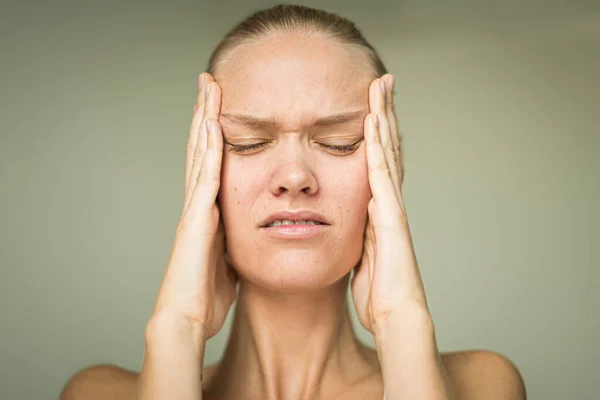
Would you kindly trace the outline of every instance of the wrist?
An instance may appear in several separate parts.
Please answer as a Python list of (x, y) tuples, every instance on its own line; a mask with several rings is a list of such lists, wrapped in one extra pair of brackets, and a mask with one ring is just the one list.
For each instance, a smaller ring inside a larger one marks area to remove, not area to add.
[(405, 337), (426, 337), (430, 335), (434, 335), (434, 329), (433, 320), (427, 308), (422, 306), (406, 306), (399, 307), (387, 313), (374, 321), (373, 332), (375, 342), (386, 340), (389, 338), (396, 340)]
[(438, 350), (435, 335), (433, 320), (429, 312), (421, 306), (411, 308), (407, 307), (390, 314), (385, 318), (378, 321), (375, 337), (375, 344), (382, 371), (382, 375), (387, 394), (391, 398), (448, 399), (449, 387), (445, 377), (444, 366)]
[(160, 314), (154, 314), (149, 320), (145, 330), (145, 347), (143, 365), (137, 382), (136, 399), (201, 399), (202, 387), (201, 377), (204, 360), (204, 342), (201, 325), (192, 323), (182, 314), (161, 312)]
[(190, 343), (196, 352), (201, 353), (203, 351), (206, 340), (206, 330), (203, 324), (199, 322), (190, 320), (183, 315), (167, 311), (162, 311), (152, 315), (147, 324), (145, 329), (144, 336), (146, 344), (156, 345), (162, 342), (168, 342), (176, 341), (180, 343)]

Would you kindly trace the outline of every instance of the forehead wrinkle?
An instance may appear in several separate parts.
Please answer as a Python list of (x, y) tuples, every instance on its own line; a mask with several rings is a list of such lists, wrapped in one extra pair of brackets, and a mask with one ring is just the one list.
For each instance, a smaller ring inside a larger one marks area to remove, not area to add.
[(236, 47), (225, 64), (220, 64), (217, 80), (222, 88), (221, 119), (226, 125), (242, 127), (257, 131), (298, 131), (301, 127), (342, 125), (340, 116), (322, 115), (356, 111), (353, 120), (358, 123), (359, 118), (368, 114), (368, 90), (371, 79), (370, 69), (364, 66), (364, 53), (351, 46), (345, 46), (325, 38), (321, 40), (301, 41), (293, 35), (278, 35), (277, 38), (266, 38)]
[[(284, 124), (273, 117), (262, 118), (248, 114), (226, 113), (221, 113), (221, 117), (235, 124), (247, 126), (247, 127), (258, 130), (265, 129), (274, 129), (283, 128)], [(310, 124), (311, 126), (322, 127), (338, 125), (363, 119), (368, 114), (368, 110), (362, 110), (348, 111), (334, 114), (314, 119)]]

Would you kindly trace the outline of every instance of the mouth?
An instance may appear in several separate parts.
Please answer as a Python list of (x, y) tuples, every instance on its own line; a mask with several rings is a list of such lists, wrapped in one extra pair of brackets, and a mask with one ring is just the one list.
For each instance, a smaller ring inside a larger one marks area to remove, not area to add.
[(282, 240), (286, 241), (293, 240), (304, 240), (308, 239), (321, 240), (323, 236), (329, 228), (329, 224), (320, 221), (310, 220), (276, 220), (261, 227), (261, 229), (271, 240)]
[(307, 226), (328, 225), (320, 221), (312, 220), (281, 220), (279, 219), (267, 224), (262, 227), (267, 228), (283, 226)]
[(309, 226), (307, 227), (329, 225), (329, 220), (327, 220), (325, 216), (314, 210), (304, 209), (302, 210), (284, 210), (273, 213), (264, 219), (259, 226), (262, 228), (271, 228)]

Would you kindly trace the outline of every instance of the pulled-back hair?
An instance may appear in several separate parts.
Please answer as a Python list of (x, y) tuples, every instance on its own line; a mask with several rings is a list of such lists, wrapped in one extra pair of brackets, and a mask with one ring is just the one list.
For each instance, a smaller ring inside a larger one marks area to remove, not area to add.
[(304, 6), (280, 4), (271, 8), (262, 10), (251, 15), (236, 25), (225, 36), (215, 49), (209, 60), (207, 71), (214, 75), (216, 67), (226, 54), (236, 47), (244, 43), (255, 41), (262, 37), (281, 32), (300, 32), (320, 34), (344, 44), (353, 45), (364, 51), (377, 78), (385, 74), (387, 70), (373, 46), (367, 41), (353, 22), (336, 14)]

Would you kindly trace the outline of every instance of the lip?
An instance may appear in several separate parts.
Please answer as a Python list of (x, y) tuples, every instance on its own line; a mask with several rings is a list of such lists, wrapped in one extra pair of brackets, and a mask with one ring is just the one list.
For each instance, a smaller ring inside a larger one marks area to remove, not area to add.
[(277, 239), (307, 239), (317, 237), (323, 234), (325, 230), (329, 228), (329, 225), (321, 225), (296, 224), (292, 225), (282, 225), (271, 227), (260, 227), (270, 238)]
[[(284, 211), (276, 212), (270, 215), (266, 218), (260, 223), (260, 227), (266, 229), (277, 228), (279, 227), (273, 227), (267, 228), (267, 225), (271, 223), (276, 220), (289, 220), (296, 221), (307, 220), (318, 221), (324, 225), (313, 225), (318, 226), (330, 225), (328, 221), (324, 216), (319, 213), (315, 211), (309, 210), (286, 211), (288, 210)], [(309, 225), (286, 225), (289, 226), (295, 226), (300, 227)]]
[[(271, 214), (261, 222), (260, 229), (273, 239), (307, 239), (317, 237), (323, 234), (329, 227), (330, 223), (323, 215), (315, 211), (309, 210), (299, 210), (295, 211), (282, 211)], [(276, 220), (283, 220), (302, 221), (308, 220), (317, 221), (321, 223), (320, 225), (299, 224), (289, 225), (283, 225), (267, 227), (267, 225)]]

